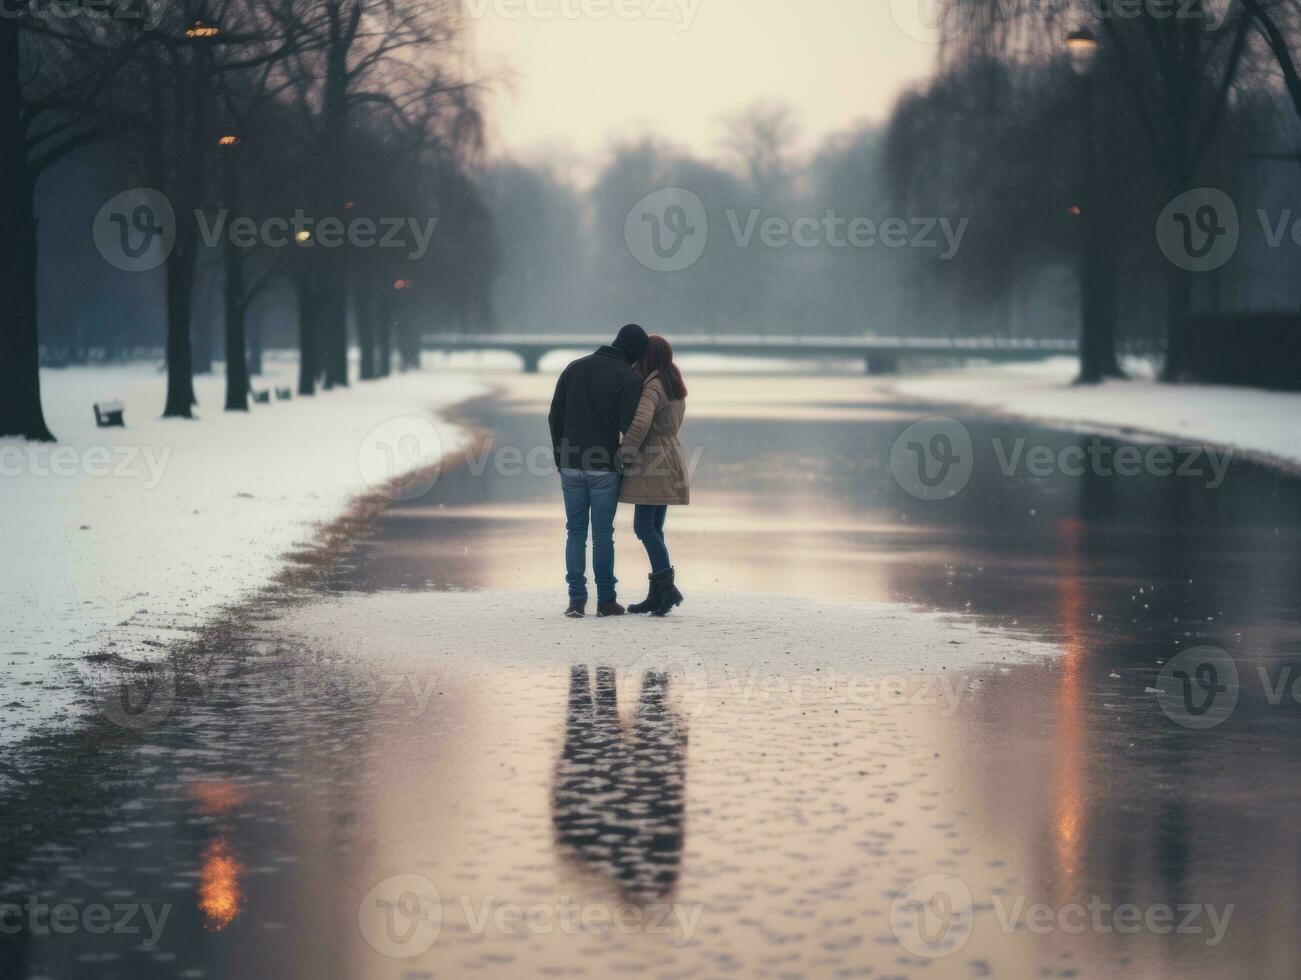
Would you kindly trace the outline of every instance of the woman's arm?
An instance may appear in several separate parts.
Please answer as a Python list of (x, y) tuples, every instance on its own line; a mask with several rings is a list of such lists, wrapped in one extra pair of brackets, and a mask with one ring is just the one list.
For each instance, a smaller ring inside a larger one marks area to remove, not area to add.
[(650, 431), (663, 390), (657, 378), (644, 386), (633, 420), (625, 434), (618, 453), (626, 464), (633, 461)]

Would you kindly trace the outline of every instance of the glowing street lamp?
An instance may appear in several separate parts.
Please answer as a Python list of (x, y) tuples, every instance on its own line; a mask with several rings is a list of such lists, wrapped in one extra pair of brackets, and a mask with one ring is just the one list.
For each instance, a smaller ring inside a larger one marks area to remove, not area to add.
[(1066, 47), (1075, 71), (1080, 74), (1087, 74), (1093, 69), (1100, 46), (1100, 40), (1086, 27), (1071, 32), (1066, 39)]
[(312, 237), (311, 231), (305, 229), (299, 231), (295, 234), (295, 238), (300, 244), (304, 244), (310, 241)]
[(413, 284), (412, 280), (404, 279), (399, 279), (394, 282), (393, 288), (398, 291), (409, 289)]
[(241, 142), (240, 137), (233, 135), (224, 135), (220, 137), (217, 142), (220, 147), (233, 147), (237, 145)]
[(1080, 338), (1081, 370), (1076, 383), (1095, 383), (1101, 380), (1106, 354), (1102, 347), (1109, 342), (1103, 335), (1105, 321), (1100, 308), (1105, 299), (1099, 291), (1104, 288), (1106, 262), (1102, 223), (1098, 220), (1099, 186), (1097, 174), (1094, 119), (1097, 82), (1094, 73), (1101, 45), (1098, 37), (1085, 26), (1069, 33), (1065, 42), (1074, 72), (1079, 78), (1084, 167), (1082, 200), (1067, 209), (1081, 224), (1079, 267), (1081, 333)]
[(185, 36), (189, 39), (210, 39), (214, 38), (220, 34), (220, 29), (213, 25), (206, 24), (200, 20), (196, 20), (191, 26), (186, 29)]

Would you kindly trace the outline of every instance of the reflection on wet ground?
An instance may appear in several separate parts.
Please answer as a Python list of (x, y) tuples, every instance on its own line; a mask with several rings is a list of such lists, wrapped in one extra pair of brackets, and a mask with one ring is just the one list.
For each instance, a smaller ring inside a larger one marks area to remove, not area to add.
[(611, 667), (596, 667), (594, 688), (586, 665), (575, 665), (571, 670), (564, 744), (554, 780), (552, 811), (557, 844), (569, 860), (611, 881), (630, 902), (672, 898), (679, 875), (684, 834), (685, 738), (678, 713), (668, 703), (668, 670), (645, 670), (631, 731), (625, 733), (620, 720), (616, 674)]
[[(1091, 438), (984, 419), (965, 419), (977, 451), (972, 483), (954, 499), (928, 503), (901, 492), (887, 465), (894, 438), (933, 407), (901, 407), (869, 379), (695, 379), (686, 443), (701, 447), (690, 509), (671, 512), (668, 533), (689, 601), (670, 621), (553, 623), (564, 533), (553, 475), (521, 473), (513, 456), (545, 442), (543, 385), (506, 377), (508, 396), (473, 410), (495, 445), (444, 477), (426, 498), (394, 506), (307, 603), (272, 610), (199, 655), (174, 704), (129, 726), (102, 721), (76, 744), (49, 745), (33, 783), (8, 789), (0, 878), (7, 901), (48, 908), (7, 915), (0, 937), (0, 976), (732, 976), (1293, 978), (1301, 953), (1301, 771), (1296, 742), (1301, 485), (1237, 460), (1220, 486), (1198, 476), (1004, 475), (999, 456), (1021, 439), (1055, 453)], [(1154, 692), (1172, 655), (1204, 643), (1234, 657), (1236, 709), (1210, 726)], [(975, 657), (966, 624), (1003, 629), (1050, 652), (1000, 663)], [(641, 585), (642, 559), (622, 513), (619, 546), (625, 597)], [(124, 922), (123, 929), (99, 929), (99, 905)], [(950, 634), (925, 615), (958, 616)], [(64, 928), (53, 928), (49, 907), (64, 904)], [(645, 648), (657, 626), (665, 646)]]

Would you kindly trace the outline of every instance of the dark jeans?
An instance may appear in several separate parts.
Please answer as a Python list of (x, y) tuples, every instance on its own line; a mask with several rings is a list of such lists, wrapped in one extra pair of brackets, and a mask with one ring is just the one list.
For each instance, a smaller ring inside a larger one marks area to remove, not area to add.
[(571, 599), (587, 600), (586, 561), (586, 545), (589, 520), (591, 525), (593, 544), (593, 574), (599, 603), (616, 600), (616, 579), (614, 573), (614, 550), (613, 527), (621, 479), (616, 472), (561, 468), (560, 473), (566, 516), (567, 539), (566, 546), (566, 579)]
[(667, 505), (650, 505), (636, 504), (634, 515), (634, 530), (646, 550), (650, 563), (652, 573), (660, 572), (670, 567), (670, 560), (663, 533), (668, 509)]

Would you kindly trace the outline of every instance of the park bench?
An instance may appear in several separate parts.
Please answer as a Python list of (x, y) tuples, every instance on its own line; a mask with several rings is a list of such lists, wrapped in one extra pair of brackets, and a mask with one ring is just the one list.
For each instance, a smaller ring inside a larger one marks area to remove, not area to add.
[(275, 391), (277, 400), (290, 400), (292, 397), (292, 389), (288, 387), (276, 387)]
[(125, 427), (124, 416), (124, 405), (120, 400), (102, 403), (94, 403), (93, 408), (97, 426), (102, 428), (107, 427)]
[(264, 391), (251, 391), (250, 394), (254, 403), (261, 404), (269, 404), (271, 400), (271, 394), (269, 390)]

